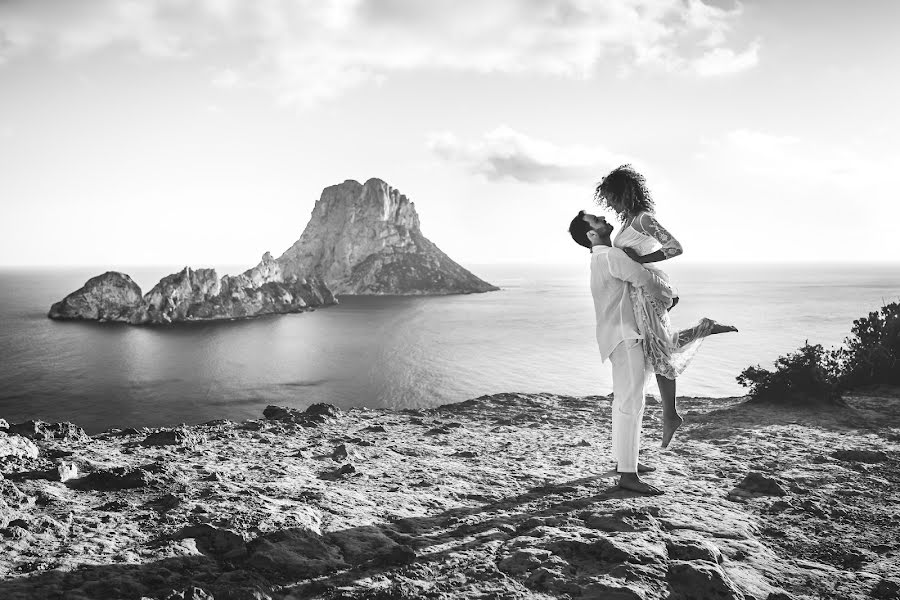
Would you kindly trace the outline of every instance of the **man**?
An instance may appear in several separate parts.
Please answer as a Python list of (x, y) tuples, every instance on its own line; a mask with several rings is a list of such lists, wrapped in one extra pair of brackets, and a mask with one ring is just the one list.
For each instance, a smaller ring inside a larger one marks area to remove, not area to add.
[(673, 298), (673, 290), (666, 283), (626, 255), (622, 249), (613, 248), (610, 236), (614, 228), (603, 218), (581, 212), (571, 222), (569, 232), (575, 242), (591, 250), (591, 289), (596, 313), (596, 335), (602, 361), (609, 359), (612, 365), (613, 389), (614, 398), (612, 408), (612, 446), (621, 488), (644, 494), (663, 494), (661, 490), (640, 479), (638, 458), (644, 403), (644, 387), (649, 373), (646, 369), (642, 343), (632, 305), (629, 286), (646, 287), (651, 294)]

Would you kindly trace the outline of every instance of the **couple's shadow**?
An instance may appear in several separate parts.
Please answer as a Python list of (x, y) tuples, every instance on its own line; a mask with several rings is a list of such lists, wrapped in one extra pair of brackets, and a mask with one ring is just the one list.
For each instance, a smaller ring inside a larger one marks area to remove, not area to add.
[[(641, 496), (612, 485), (615, 472), (609, 471), (559, 483), (548, 482), (513, 496), (488, 501), (478, 506), (452, 508), (435, 515), (400, 518), (383, 523), (352, 528), (328, 533), (359, 542), (364, 548), (367, 539), (389, 538), (415, 552), (398, 561), (362, 560), (347, 568), (324, 573), (315, 579), (299, 583), (281, 572), (254, 568), (243, 559), (225, 560), (211, 553), (174, 556), (140, 564), (121, 564), (81, 565), (66, 571), (58, 568), (0, 580), (0, 598), (7, 600), (56, 600), (63, 598), (139, 599), (143, 597), (160, 598), (195, 586), (212, 593), (217, 600), (241, 600), (259, 596), (257, 592), (288, 598), (303, 598), (325, 593), (363, 578), (375, 576), (405, 565), (425, 565), (443, 562), (452, 554), (475, 549), (488, 542), (510, 539), (567, 514), (578, 514), (612, 500)], [(160, 547), (170, 543), (168, 538), (149, 543)], [(201, 599), (188, 591), (183, 597)]]

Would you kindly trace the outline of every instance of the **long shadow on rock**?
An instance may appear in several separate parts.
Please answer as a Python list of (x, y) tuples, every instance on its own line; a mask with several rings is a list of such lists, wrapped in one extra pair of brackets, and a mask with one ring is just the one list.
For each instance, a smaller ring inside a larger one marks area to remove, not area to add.
[(61, 598), (135, 600), (145, 597), (164, 598), (172, 592), (192, 587), (198, 587), (214, 595), (217, 600), (247, 600), (260, 597), (257, 592), (264, 592), (271, 587), (267, 581), (252, 572), (234, 568), (205, 556), (192, 555), (165, 559), (142, 564), (83, 565), (69, 571), (56, 569), (0, 581), (0, 598), (7, 600), (57, 600)]
[[(144, 564), (84, 565), (70, 571), (52, 570), (0, 581), (0, 598), (11, 600), (34, 600), (66, 598), (114, 598), (123, 600), (167, 597), (170, 593), (196, 586), (220, 600), (242, 600), (252, 598), (308, 597), (318, 594), (332, 594), (337, 587), (350, 585), (363, 578), (448, 563), (453, 555), (477, 549), (493, 565), (497, 547), (522, 536), (540, 552), (560, 554), (589, 574), (631, 569), (646, 570), (652, 554), (633, 556), (607, 540), (603, 532), (633, 532), (653, 526), (653, 507), (617, 509), (602, 504), (633, 495), (613, 487), (591, 490), (598, 477), (589, 477), (535, 488), (522, 493), (481, 505), (448, 510), (436, 515), (409, 518), (319, 534), (301, 528), (273, 531), (244, 543), (236, 536), (207, 525), (187, 526), (169, 538), (193, 545), (202, 554), (162, 559)], [(564, 530), (577, 527), (591, 531), (592, 542), (579, 542), (566, 535)], [(542, 581), (533, 586), (555, 589), (576, 584)], [(509, 576), (495, 568), (487, 576), (502, 579)], [(164, 546), (169, 540), (158, 540), (149, 545)], [(604, 560), (588, 568), (598, 557)]]
[[(452, 509), (436, 515), (406, 518), (367, 528), (357, 528), (357, 533), (372, 535), (375, 529), (383, 536), (415, 551), (415, 559), (408, 555), (401, 561), (369, 561), (315, 580), (287, 587), (293, 597), (344, 597), (336, 591), (360, 580), (386, 574), (389, 570), (400, 576), (422, 577), (421, 571), (458, 558), (467, 551), (484, 550), (484, 555), (494, 557), (498, 546), (520, 537), (530, 543), (552, 546), (559, 533), (560, 544), (572, 546), (568, 554), (580, 564), (596, 563), (591, 570), (609, 572), (622, 569), (622, 562), (634, 563), (639, 570), (648, 568), (639, 566), (652, 561), (619, 550), (605, 538), (604, 532), (632, 532), (648, 528), (658, 512), (654, 507), (619, 509), (601, 507), (605, 502), (634, 496), (613, 486), (587, 496), (585, 485), (596, 482), (597, 477), (587, 477), (569, 482), (537, 487), (520, 494), (478, 506)], [(567, 537), (562, 530), (576, 527), (591, 530), (597, 539), (580, 546)], [(508, 576), (494, 568), (494, 574), (499, 580)], [(330, 535), (348, 536), (349, 530)], [(598, 563), (596, 557), (605, 557), (606, 562)], [(663, 571), (655, 574), (661, 578), (665, 575)], [(534, 505), (524, 509), (519, 508), (529, 504)]]

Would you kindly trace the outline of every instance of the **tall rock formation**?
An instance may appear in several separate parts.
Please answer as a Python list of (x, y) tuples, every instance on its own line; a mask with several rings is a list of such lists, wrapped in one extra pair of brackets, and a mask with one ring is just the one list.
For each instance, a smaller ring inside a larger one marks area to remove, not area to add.
[(279, 265), (267, 251), (257, 266), (238, 275), (219, 278), (214, 269), (192, 269), (186, 266), (182, 271), (165, 277), (145, 295), (141, 296), (140, 287), (126, 274), (115, 272), (109, 272), (91, 279), (82, 287), (51, 307), (48, 316), (53, 319), (116, 321), (134, 324), (159, 324), (183, 321), (198, 321), (245, 318), (270, 314), (292, 313), (336, 303), (333, 294), (321, 280), (293, 275), (285, 276)]
[(422, 234), (414, 204), (382, 180), (373, 178), (362, 184), (351, 180), (324, 189), (299, 240), (276, 261), (267, 251), (259, 264), (239, 275), (219, 277), (214, 269), (185, 269), (162, 279), (143, 297), (140, 288), (127, 274), (108, 272), (88, 280), (84, 286), (53, 305), (47, 315), (53, 319), (115, 321), (133, 324), (152, 324), (241, 318), (295, 312), (336, 303), (335, 294), (392, 295), (435, 295), (494, 291), (498, 288), (482, 280), (452, 260)]
[(382, 180), (373, 178), (363, 184), (350, 180), (324, 189), (312, 212), (311, 218), (299, 240), (277, 260), (286, 275), (313, 274), (321, 278), (335, 294), (368, 295), (412, 295), (468, 293), (494, 291), (498, 288), (482, 280), (452, 260), (422, 234), (418, 215), (412, 202)]

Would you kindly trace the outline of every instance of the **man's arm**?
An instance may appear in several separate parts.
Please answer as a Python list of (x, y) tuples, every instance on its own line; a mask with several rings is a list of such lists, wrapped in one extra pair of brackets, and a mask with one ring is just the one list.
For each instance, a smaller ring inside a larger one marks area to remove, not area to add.
[(624, 252), (617, 248), (612, 248), (606, 255), (609, 262), (610, 272), (614, 277), (630, 283), (635, 286), (642, 288), (648, 293), (655, 296), (671, 299), (675, 296), (672, 287), (656, 275), (628, 257)]

